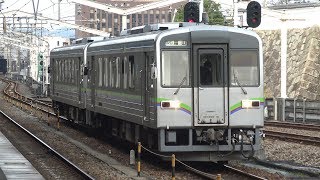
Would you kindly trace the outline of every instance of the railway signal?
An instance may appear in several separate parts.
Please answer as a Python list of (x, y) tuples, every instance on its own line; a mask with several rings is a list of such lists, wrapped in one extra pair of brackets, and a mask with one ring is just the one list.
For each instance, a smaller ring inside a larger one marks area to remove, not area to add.
[(184, 7), (184, 22), (199, 22), (199, 8), (198, 3), (194, 2), (188, 2)]
[(252, 1), (248, 4), (247, 9), (247, 23), (249, 27), (251, 27), (255, 28), (259, 26), (261, 22), (261, 5), (256, 1)]
[(43, 55), (41, 54), (39, 54), (39, 62), (40, 66), (43, 66)]
[(38, 74), (40, 78), (40, 81), (43, 81), (43, 67), (44, 63), (43, 60), (43, 54), (39, 53), (38, 57), (39, 59), (38, 58), (39, 62), (38, 69)]

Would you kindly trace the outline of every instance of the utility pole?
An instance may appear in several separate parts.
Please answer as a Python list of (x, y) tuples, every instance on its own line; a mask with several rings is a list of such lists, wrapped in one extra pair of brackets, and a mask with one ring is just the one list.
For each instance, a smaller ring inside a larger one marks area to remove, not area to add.
[(281, 19), (282, 23), (281, 28), (281, 67), (280, 65), (281, 73), (281, 98), (287, 98), (287, 93), (286, 95), (287, 87), (286, 89), (287, 79), (287, 69), (286, 65), (287, 55), (287, 32), (286, 19)]
[(204, 5), (203, 0), (200, 0), (199, 3), (199, 22), (202, 22), (202, 17), (203, 19), (202, 15), (204, 11), (203, 3)]
[(60, 7), (61, 3), (62, 0), (58, 0), (58, 21), (60, 21), (61, 16), (60, 11), (61, 11)]
[(238, 16), (238, 0), (234, 0), (234, 4), (233, 2), (234, 6), (234, 13), (233, 16), (234, 14), (233, 20), (234, 18), (234, 27), (238, 27), (239, 23)]

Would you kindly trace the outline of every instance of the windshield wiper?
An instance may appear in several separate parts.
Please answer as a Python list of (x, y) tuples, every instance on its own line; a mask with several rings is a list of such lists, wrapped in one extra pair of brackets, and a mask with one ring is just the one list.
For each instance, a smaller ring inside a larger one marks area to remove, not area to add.
[(238, 79), (236, 75), (235, 74), (234, 69), (233, 71), (234, 79), (238, 85), (242, 90), (245, 95), (247, 94), (247, 91), (243, 88)]
[(177, 95), (185, 80), (186, 81), (187, 79), (186, 75), (182, 80), (179, 86), (175, 92), (174, 91), (174, 95)]

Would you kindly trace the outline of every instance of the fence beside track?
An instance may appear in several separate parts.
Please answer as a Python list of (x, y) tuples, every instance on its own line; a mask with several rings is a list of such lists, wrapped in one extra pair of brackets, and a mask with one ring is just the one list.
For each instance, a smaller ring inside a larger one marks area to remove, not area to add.
[[(138, 154), (137, 171), (138, 176), (140, 176), (141, 169), (140, 164), (141, 166), (141, 157), (142, 149), (151, 154), (158, 157), (165, 159), (171, 159), (172, 175), (172, 180), (176, 179), (175, 178), (175, 172), (176, 164), (180, 164), (193, 173), (194, 173), (204, 178), (209, 179), (215, 179), (220, 180), (222, 179), (222, 175), (220, 174), (216, 174), (216, 175), (204, 172), (190, 166), (185, 163), (177, 158), (175, 155), (176, 154), (169, 155), (165, 155), (154, 152), (151, 150), (145, 147), (139, 142), (138, 145), (137, 150)], [(254, 175), (246, 172), (227, 165), (223, 165), (223, 167), (226, 169), (250, 178), (252, 179), (265, 180), (267, 180), (265, 178)]]
[(290, 122), (311, 123), (315, 123), (320, 124), (320, 101), (314, 101), (303, 99), (281, 98), (266, 98), (265, 105), (267, 109), (267, 111), (265, 115), (267, 120), (287, 121)]

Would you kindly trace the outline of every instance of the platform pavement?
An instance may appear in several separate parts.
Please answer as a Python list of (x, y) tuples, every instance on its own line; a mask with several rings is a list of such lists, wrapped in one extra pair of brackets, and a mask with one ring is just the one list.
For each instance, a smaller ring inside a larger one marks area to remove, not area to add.
[(44, 179), (42, 175), (38, 172), (26, 158), (16, 149), (4, 135), (0, 132), (0, 180), (21, 179), (36, 180), (40, 180)]

